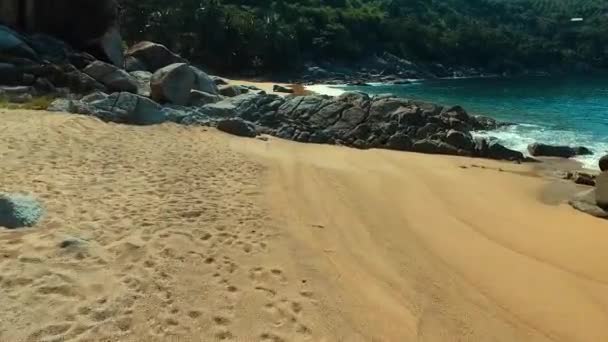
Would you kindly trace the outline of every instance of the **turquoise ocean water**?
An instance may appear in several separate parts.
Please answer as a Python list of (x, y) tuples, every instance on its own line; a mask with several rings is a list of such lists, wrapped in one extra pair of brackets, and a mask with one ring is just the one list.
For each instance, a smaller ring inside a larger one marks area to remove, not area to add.
[(594, 151), (594, 155), (577, 158), (587, 167), (597, 169), (597, 159), (608, 152), (608, 76), (591, 75), (584, 77), (547, 77), (464, 79), (450, 79), (415, 82), (407, 85), (375, 85), (371, 87), (344, 87), (349, 90), (355, 89), (372, 94), (390, 93), (404, 97), (425, 100), (446, 105), (461, 105), (471, 113), (486, 115), (496, 119), (517, 124), (500, 130), (479, 134), (497, 137), (505, 146), (527, 153), (526, 146), (534, 142), (565, 145), (580, 145), (588, 147)]

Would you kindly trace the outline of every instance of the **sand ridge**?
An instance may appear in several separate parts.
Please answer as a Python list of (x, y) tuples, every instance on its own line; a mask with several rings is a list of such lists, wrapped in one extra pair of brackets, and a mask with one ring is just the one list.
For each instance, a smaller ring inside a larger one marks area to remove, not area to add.
[(532, 166), (462, 158), (302, 144), (271, 138), (267, 141), (237, 138), (210, 129), (164, 124), (147, 128), (110, 124), (84, 116), (22, 111), (0, 111), (0, 190), (32, 192), (43, 201), (48, 212), (43, 221), (32, 230), (0, 232), (0, 341), (216, 341), (608, 341), (608, 269), (605, 265), (608, 223), (541, 198), (553, 181), (535, 176)]

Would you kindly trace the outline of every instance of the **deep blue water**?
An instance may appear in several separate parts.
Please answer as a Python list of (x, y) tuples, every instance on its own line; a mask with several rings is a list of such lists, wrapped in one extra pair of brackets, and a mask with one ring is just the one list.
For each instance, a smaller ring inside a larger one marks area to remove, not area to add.
[(608, 76), (595, 75), (586, 77), (536, 77), (507, 79), (503, 78), (437, 80), (416, 82), (412, 84), (395, 86), (379, 85), (371, 87), (347, 87), (347, 89), (355, 89), (374, 94), (390, 93), (404, 97), (425, 100), (446, 105), (461, 105), (471, 113), (485, 115), (501, 120), (516, 123), (518, 125), (487, 133), (497, 138), (507, 146), (525, 152), (527, 145), (533, 142), (541, 142), (553, 144), (582, 145), (591, 148), (595, 155), (578, 159), (588, 167), (596, 168), (597, 161), (601, 155), (608, 153)]

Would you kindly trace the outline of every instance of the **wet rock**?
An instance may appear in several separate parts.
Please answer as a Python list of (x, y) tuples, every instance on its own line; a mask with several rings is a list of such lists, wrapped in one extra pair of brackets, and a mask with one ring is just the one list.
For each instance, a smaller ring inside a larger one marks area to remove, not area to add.
[(36, 199), (31, 196), (22, 194), (18, 194), (0, 193), (0, 226), (10, 229), (15, 229), (19, 228), (30, 227), (36, 224), (40, 220), (44, 213), (42, 206)]
[(571, 158), (578, 155), (584, 155), (593, 154), (590, 150), (584, 147), (580, 147), (560, 146), (537, 143), (535, 143), (528, 146), (529, 153), (533, 156), (555, 157), (566, 158)]
[(581, 172), (577, 172), (573, 174), (572, 179), (576, 184), (591, 186), (595, 186), (596, 185), (595, 178), (594, 176), (587, 173)]

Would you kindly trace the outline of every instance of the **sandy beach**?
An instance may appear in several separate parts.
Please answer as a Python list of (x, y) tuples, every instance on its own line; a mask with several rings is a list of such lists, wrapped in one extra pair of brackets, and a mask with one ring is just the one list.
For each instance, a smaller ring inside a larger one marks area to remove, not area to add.
[(0, 191), (31, 193), (42, 201), (48, 213), (35, 228), (13, 231), (0, 229), (0, 341), (566, 341), (608, 341), (608, 222), (577, 212), (563, 202), (578, 188), (538, 174), (537, 166), (473, 159), (376, 150), (362, 151), (341, 147), (233, 137), (211, 129), (167, 124), (145, 127), (109, 124), (90, 117), (42, 112), (0, 110)]

